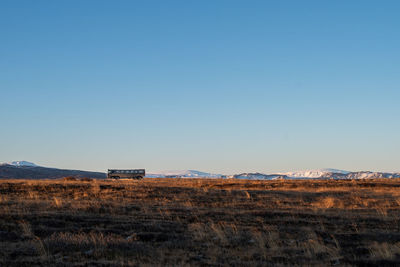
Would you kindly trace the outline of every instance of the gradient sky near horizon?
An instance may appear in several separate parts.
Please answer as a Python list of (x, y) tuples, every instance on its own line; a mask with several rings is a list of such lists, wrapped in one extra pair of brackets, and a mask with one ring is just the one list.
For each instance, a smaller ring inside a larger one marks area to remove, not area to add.
[(231, 0), (197, 1), (0, 1), (0, 162), (27, 160), (43, 166), (102, 171), (108, 168), (145, 168), (149, 170), (193, 169), (217, 173), (272, 172), (330, 167), (349, 170), (400, 171), (400, 1), (237, 1)]

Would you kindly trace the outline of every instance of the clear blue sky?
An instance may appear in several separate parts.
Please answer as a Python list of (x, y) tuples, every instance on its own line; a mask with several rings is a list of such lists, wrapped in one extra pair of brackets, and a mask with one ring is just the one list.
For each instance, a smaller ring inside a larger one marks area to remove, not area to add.
[(194, 169), (222, 173), (252, 171), (269, 172), (328, 167), (352, 170), (400, 171), (400, 1), (186, 1), (13, 1), (0, 2), (0, 161), (26, 160), (47, 166), (103, 171), (110, 167), (120, 168), (143, 167), (149, 170), (178, 169)]

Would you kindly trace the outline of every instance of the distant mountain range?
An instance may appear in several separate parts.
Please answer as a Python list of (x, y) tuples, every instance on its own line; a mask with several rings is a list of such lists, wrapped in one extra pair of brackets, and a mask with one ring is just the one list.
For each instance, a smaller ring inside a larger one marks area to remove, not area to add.
[(201, 177), (214, 178), (221, 178), (225, 176), (223, 175), (204, 172), (193, 170), (173, 170), (171, 171), (166, 171), (154, 172), (146, 173), (146, 177), (151, 178), (165, 178), (169, 177), (174, 178), (197, 178)]
[[(334, 169), (319, 169), (317, 170), (310, 170), (290, 172), (270, 174), (256, 173), (245, 173), (230, 175), (217, 174), (192, 170), (181, 170), (152, 172), (146, 173), (146, 178), (226, 178), (237, 179), (260, 180), (291, 179), (363, 179), (386, 178), (400, 178), (400, 173), (362, 171), (356, 172), (352, 172)], [(90, 178), (102, 179), (106, 178), (106, 173), (63, 169), (43, 167), (27, 161), (16, 161), (0, 164), (0, 179), (54, 179), (72, 176), (79, 178), (87, 177)]]
[(258, 173), (245, 173), (230, 175), (212, 174), (214, 173), (201, 172), (193, 170), (169, 171), (150, 173), (146, 174), (146, 177), (157, 177), (162, 178), (166, 177), (179, 178), (194, 178), (198, 177), (217, 178), (247, 179), (250, 180), (263, 180), (286, 179), (362, 179), (385, 178), (400, 178), (400, 173), (378, 172), (363, 171), (355, 172), (333, 169), (320, 169), (316, 170), (310, 170), (290, 172), (270, 174)]
[(376, 172), (365, 171), (353, 172), (329, 169), (324, 169), (320, 170), (310, 170), (295, 172), (282, 173), (272, 174), (250, 173), (245, 173), (228, 176), (228, 178), (244, 179), (261, 180), (287, 179), (366, 179), (389, 178), (400, 178), (400, 173)]

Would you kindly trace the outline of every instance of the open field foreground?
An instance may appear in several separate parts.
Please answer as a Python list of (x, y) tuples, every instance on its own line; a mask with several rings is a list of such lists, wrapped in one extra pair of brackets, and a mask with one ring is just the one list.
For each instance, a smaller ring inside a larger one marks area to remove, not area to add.
[(198, 265), (203, 266), (328, 265), (400, 265), (400, 180), (366, 180), (258, 181), (207, 179), (146, 179), (138, 181), (80, 181), (46, 180), (38, 181), (0, 180), (0, 266), (30, 266), (34, 265), (85, 266), (99, 265), (104, 266), (165, 266)]

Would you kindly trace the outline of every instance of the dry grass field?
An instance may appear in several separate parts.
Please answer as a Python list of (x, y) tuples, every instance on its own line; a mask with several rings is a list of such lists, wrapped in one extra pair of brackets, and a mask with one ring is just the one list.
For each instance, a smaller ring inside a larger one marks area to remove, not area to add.
[(400, 265), (400, 180), (326, 181), (256, 181), (208, 179), (145, 179), (138, 181), (126, 181), (0, 180), (0, 266), (190, 266), (280, 266), (309, 265), (332, 266)]

